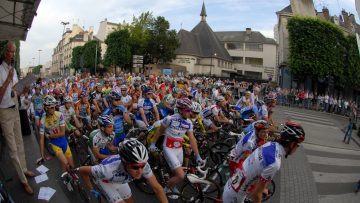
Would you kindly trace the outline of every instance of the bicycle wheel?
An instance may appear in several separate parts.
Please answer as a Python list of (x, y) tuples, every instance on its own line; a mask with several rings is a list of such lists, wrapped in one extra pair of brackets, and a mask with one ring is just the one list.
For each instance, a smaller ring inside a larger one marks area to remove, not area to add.
[(215, 144), (211, 146), (211, 153), (212, 151), (211, 157), (212, 161), (217, 165), (222, 164), (222, 163), (226, 158), (231, 149), (231, 148), (228, 144), (219, 142), (221, 143), (215, 143)]
[(262, 202), (264, 202), (268, 200), (274, 195), (275, 191), (276, 188), (275, 183), (272, 179), (271, 182), (267, 184), (267, 186), (268, 194), (263, 194), (263, 197)]
[(221, 192), (219, 187), (214, 181), (207, 179), (205, 180), (209, 183), (194, 183), (188, 182), (183, 185), (180, 192), (184, 200), (185, 198), (186, 202), (209, 202), (206, 200), (208, 200), (216, 202), (220, 202)]
[(152, 186), (149, 186), (145, 178), (140, 178), (142, 179), (136, 180), (133, 181), (136, 187), (141, 191), (147, 194), (153, 195), (155, 194), (152, 188), (150, 187)]
[(90, 198), (86, 191), (80, 184), (81, 183), (77, 183), (76, 185), (77, 191), (80, 196), (80, 197), (83, 202), (90, 203)]
[(207, 178), (213, 181), (218, 185), (220, 186), (224, 185), (223, 182), (227, 181), (223, 179), (222, 174), (218, 171), (220, 170), (211, 168), (209, 169), (210, 171), (208, 173)]
[(166, 193), (166, 195), (168, 199), (169, 203), (177, 203), (188, 202), (180, 193), (170, 192), (168, 193)]
[(91, 161), (91, 157), (88, 152), (88, 146), (85, 140), (81, 137), (80, 137), (75, 145), (78, 158), (78, 161), (80, 166), (88, 164), (89, 165)]

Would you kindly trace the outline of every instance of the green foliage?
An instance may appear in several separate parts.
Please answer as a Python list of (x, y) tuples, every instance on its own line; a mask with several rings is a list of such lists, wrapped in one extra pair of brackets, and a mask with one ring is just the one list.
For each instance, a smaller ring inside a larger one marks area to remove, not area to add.
[(131, 63), (131, 51), (130, 34), (128, 30), (129, 29), (122, 29), (113, 32), (108, 35), (105, 41), (108, 47), (107, 48), (106, 53), (104, 59), (104, 65), (109, 66), (113, 66), (126, 67), (124, 66)]
[(82, 46), (77, 46), (79, 47), (75, 47), (72, 52), (71, 67), (72, 68), (76, 70), (78, 70), (82, 68), (83, 66), (83, 61), (82, 63), (83, 57), (83, 51), (84, 47)]
[(32, 73), (36, 75), (39, 75), (42, 67), (44, 66), (41, 65), (36, 66), (32, 67)]
[[(98, 41), (93, 40), (88, 42), (83, 46), (83, 51), (82, 55), (83, 59), (83, 67), (89, 69), (91, 73), (95, 73), (95, 63), (97, 67), (99, 63), (100, 65), (101, 59), (101, 48)], [(95, 61), (95, 57), (96, 59), (96, 64)], [(81, 63), (81, 60), (80, 61)]]
[(344, 77), (342, 78), (346, 78), (345, 83), (346, 86), (359, 88), (360, 86), (360, 57), (356, 39), (356, 37), (352, 35), (347, 37), (347, 54), (345, 66), (344, 71)]
[(144, 12), (146, 13), (142, 13), (139, 17), (133, 17), (133, 21), (129, 27), (130, 36), (131, 50), (132, 55), (143, 55), (148, 51), (146, 51), (150, 37), (149, 29), (152, 24), (154, 20), (153, 16), (151, 12)]
[(155, 58), (155, 63), (162, 62), (168, 62), (175, 58), (175, 50), (179, 47), (180, 43), (176, 37), (176, 31), (174, 30), (169, 30), (170, 25), (168, 21), (163, 17), (162, 16), (158, 16), (151, 25), (150, 30), (150, 40), (148, 46), (149, 53), (151, 54), (152, 58)]
[(309, 75), (315, 78), (323, 78), (330, 75), (338, 77), (343, 75), (347, 45), (347, 41), (342, 31), (334, 25), (328, 22), (312, 18), (292, 17), (288, 22), (290, 52), (289, 61), (291, 72), (297, 75), (304, 76), (304, 77)]

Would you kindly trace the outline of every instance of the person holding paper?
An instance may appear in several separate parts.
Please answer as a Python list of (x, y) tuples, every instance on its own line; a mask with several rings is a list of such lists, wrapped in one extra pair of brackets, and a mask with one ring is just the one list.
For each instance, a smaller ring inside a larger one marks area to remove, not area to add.
[[(0, 76), (0, 126), (2, 129), (5, 140), (9, 150), (9, 155), (20, 180), (22, 183), (26, 192), (31, 195), (34, 194), (33, 190), (27, 181), (26, 177), (33, 177), (36, 175), (27, 169), (24, 147), (22, 136), (19, 112), (18, 109), (19, 106), (17, 98), (17, 92), (13, 89), (14, 85), (18, 82), (18, 78), (15, 69), (11, 65), (14, 56), (16, 51), (16, 45), (12, 42), (7, 42), (5, 53), (1, 55)], [(28, 88), (24, 88), (24, 92), (29, 90)]]

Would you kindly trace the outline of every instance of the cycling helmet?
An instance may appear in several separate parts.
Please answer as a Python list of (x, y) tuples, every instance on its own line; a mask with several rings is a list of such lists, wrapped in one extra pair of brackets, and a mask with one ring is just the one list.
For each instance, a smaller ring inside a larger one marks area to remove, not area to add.
[(145, 86), (143, 89), (143, 91), (145, 94), (151, 92), (152, 92), (152, 88), (148, 86)]
[(280, 139), (281, 141), (290, 142), (295, 142), (299, 143), (303, 142), (305, 138), (305, 134), (304, 130), (301, 125), (298, 124), (294, 122), (289, 122), (291, 121), (287, 122), (283, 125), (280, 131)]
[(201, 105), (197, 102), (193, 102), (192, 105), (192, 111), (195, 113), (199, 113), (203, 110), (202, 109)]
[(140, 142), (134, 138), (132, 139), (126, 139), (122, 142), (119, 145), (119, 154), (122, 160), (123, 160), (127, 163), (134, 164), (143, 164), (147, 163), (148, 159), (148, 153), (146, 147)]
[(98, 120), (98, 124), (101, 126), (106, 126), (115, 124), (114, 123), (112, 117), (111, 117), (107, 115), (103, 115), (99, 116), (97, 120)]
[(87, 97), (87, 95), (85, 91), (82, 91), (80, 95), (80, 99), (82, 97)]
[(127, 85), (121, 85), (121, 88), (119, 89), (123, 90), (127, 90), (128, 89)]
[(67, 103), (72, 103), (73, 101), (72, 97), (68, 96), (67, 95), (64, 99), (64, 102)]
[(274, 94), (268, 94), (270, 95), (266, 95), (264, 98), (265, 103), (268, 104), (272, 103), (272, 102), (276, 101), (276, 98)]
[(110, 97), (113, 99), (121, 99), (122, 95), (121, 97), (121, 93), (115, 90), (112, 90), (110, 94)]
[(44, 105), (47, 106), (56, 105), (58, 104), (56, 99), (51, 95), (47, 95), (44, 99)]
[(254, 128), (258, 130), (267, 129), (271, 126), (270, 125), (267, 121), (263, 120), (260, 120), (255, 123), (254, 124)]
[(177, 94), (181, 92), (182, 90), (180, 88), (176, 87), (175, 86), (172, 90), (172, 94)]
[(180, 98), (182, 99), (178, 99), (176, 102), (176, 108), (178, 108), (180, 110), (185, 110), (192, 109), (192, 101), (187, 98)]
[(225, 98), (222, 96), (217, 96), (215, 99), (216, 104), (217, 103), (220, 102), (225, 101)]
[(97, 83), (96, 82), (95, 87), (99, 87), (102, 86), (101, 83)]

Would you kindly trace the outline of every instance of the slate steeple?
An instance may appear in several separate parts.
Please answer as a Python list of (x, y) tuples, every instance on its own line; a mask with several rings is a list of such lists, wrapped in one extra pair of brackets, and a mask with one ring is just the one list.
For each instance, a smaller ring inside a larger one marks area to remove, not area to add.
[(202, 8), (200, 16), (201, 16), (201, 21), (202, 21), (206, 22), (206, 18), (207, 16), (206, 12), (205, 3), (203, 2)]

